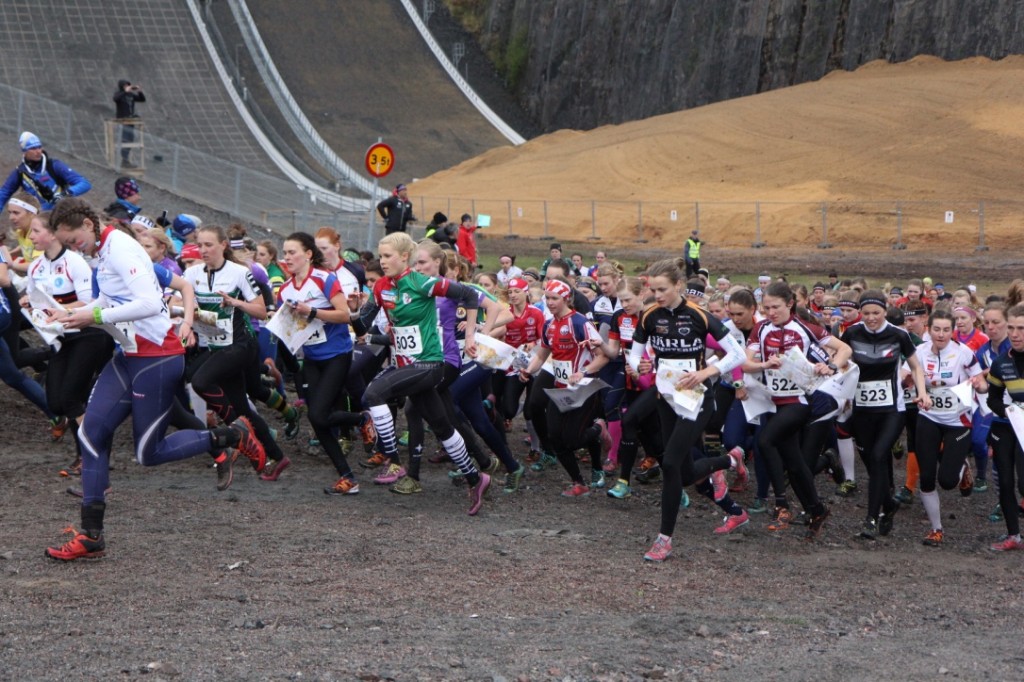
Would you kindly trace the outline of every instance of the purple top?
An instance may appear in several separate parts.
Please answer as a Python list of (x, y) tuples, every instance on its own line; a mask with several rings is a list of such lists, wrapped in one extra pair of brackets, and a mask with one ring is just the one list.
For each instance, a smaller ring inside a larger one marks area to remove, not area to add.
[(457, 368), (461, 368), (462, 362), (460, 349), (457, 341), (456, 330), (458, 322), (457, 313), (457, 302), (451, 299), (439, 297), (436, 300), (438, 319), (438, 325), (441, 331), (442, 343), (445, 362)]
[(173, 259), (168, 256), (161, 260), (158, 264), (170, 271), (174, 274), (178, 276), (182, 276), (182, 271), (177, 262)]

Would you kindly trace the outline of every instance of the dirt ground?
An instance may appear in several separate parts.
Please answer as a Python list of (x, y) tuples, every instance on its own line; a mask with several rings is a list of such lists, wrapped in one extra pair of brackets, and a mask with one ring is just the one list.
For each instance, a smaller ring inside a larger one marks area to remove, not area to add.
[[(262, 482), (240, 466), (232, 489), (219, 494), (205, 458), (144, 470), (131, 459), (126, 426), (119, 431), (107, 518), (108, 556), (64, 565), (43, 557), (43, 547), (59, 542), (61, 528), (78, 521), (78, 505), (56, 472), (73, 457), (71, 443), (50, 444), (43, 419), (5, 387), (0, 389), (6, 439), (0, 463), (3, 529), (0, 548), (0, 680), (48, 679), (531, 680), (733, 679), (848, 680), (1016, 679), (1024, 660), (1019, 643), (1021, 555), (995, 555), (986, 549), (1005, 529), (987, 520), (994, 492), (963, 499), (955, 491), (941, 495), (948, 542), (941, 550), (921, 546), (928, 527), (919, 504), (899, 514), (893, 536), (871, 543), (855, 538), (866, 498), (832, 499), (833, 483), (818, 479), (835, 512), (821, 540), (808, 545), (797, 528), (780, 535), (768, 534), (763, 514), (734, 536), (713, 536), (720, 512), (703, 498), (681, 512), (672, 560), (657, 566), (640, 560), (657, 531), (660, 495), (655, 485), (622, 502), (599, 494), (575, 501), (558, 496), (567, 478), (559, 469), (529, 474), (521, 492), (506, 496), (496, 484), (478, 518), (466, 516), (466, 491), (450, 484), (442, 466), (425, 465), (424, 494), (399, 498), (361, 474), (361, 495), (339, 499), (322, 494), (334, 473), (322, 452), (305, 445), (309, 427), (284, 447), (295, 463), (277, 484)], [(519, 419), (510, 437), (517, 456), (525, 455)]]

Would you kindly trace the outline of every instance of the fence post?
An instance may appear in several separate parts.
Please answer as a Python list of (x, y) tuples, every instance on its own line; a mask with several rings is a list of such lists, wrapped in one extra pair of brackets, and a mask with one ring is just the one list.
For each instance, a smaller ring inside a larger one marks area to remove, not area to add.
[(550, 239), (549, 229), (548, 212), (548, 203), (546, 199), (543, 203), (544, 215), (544, 232), (543, 239)]
[(700, 230), (700, 213), (699, 202), (695, 202), (694, 207), (695, 205), (695, 229)]
[(511, 237), (512, 235), (513, 213), (512, 212), (511, 200), (507, 200), (508, 225), (508, 236)]
[(240, 198), (242, 182), (241, 181), (241, 176), (242, 166), (236, 166), (235, 177), (234, 207), (234, 214), (235, 216), (239, 215), (240, 209)]
[(827, 205), (826, 201), (822, 201), (820, 209), (822, 218), (822, 237), (823, 241), (818, 245), (818, 248), (825, 249), (831, 248), (832, 246), (828, 239)]
[(984, 201), (980, 201), (978, 209), (979, 223), (979, 243), (975, 250), (980, 252), (989, 250), (989, 247), (985, 243), (985, 212), (984, 214), (985, 206)]
[(591, 236), (587, 239), (592, 240), (598, 240), (599, 238), (596, 234), (596, 200), (591, 200), (592, 227), (592, 231)]
[(65, 148), (68, 152), (72, 151), (72, 113), (70, 109), (67, 112), (65, 132), (66, 137), (65, 142)]
[(904, 250), (907, 248), (902, 239), (902, 211), (901, 202), (897, 201), (896, 204), (897, 231), (896, 242), (892, 248), (895, 250)]
[(171, 174), (171, 186), (174, 191), (178, 191), (178, 177), (180, 153), (180, 145), (175, 143), (174, 147)]
[(17, 121), (16, 130), (20, 131), (24, 129), (23, 122), (24, 98), (25, 93), (21, 90), (18, 91), (17, 116)]
[(756, 229), (755, 240), (751, 247), (756, 249), (764, 247), (765, 245), (761, 238), (761, 211), (760, 200), (755, 203), (755, 223)]
[(643, 222), (643, 202), (638, 200), (637, 205), (638, 211), (637, 234), (636, 243), (646, 243), (648, 240), (644, 239)]

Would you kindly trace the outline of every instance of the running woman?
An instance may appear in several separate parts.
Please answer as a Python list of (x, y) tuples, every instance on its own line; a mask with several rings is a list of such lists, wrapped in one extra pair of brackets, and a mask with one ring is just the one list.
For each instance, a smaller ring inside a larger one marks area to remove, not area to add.
[[(1011, 347), (1007, 332), (1006, 304), (1000, 300), (986, 304), (982, 312), (984, 327), (989, 340), (977, 351), (976, 355), (983, 371), (986, 375), (996, 357), (1009, 351)], [(988, 488), (987, 478), (990, 455), (988, 436), (992, 421), (991, 413), (986, 414), (979, 407), (974, 413), (971, 432), (972, 448), (976, 466), (975, 492), (986, 492)], [(997, 502), (995, 512), (998, 518), (1002, 515)]]
[(855, 394), (853, 412), (850, 422), (856, 445), (867, 470), (869, 481), (868, 511), (860, 536), (873, 541), (878, 535), (889, 535), (893, 526), (893, 518), (901, 503), (893, 497), (892, 449), (904, 426), (906, 408), (900, 380), (900, 369), (904, 359), (910, 368), (917, 394), (913, 401), (923, 410), (931, 409), (932, 401), (926, 390), (922, 369), (915, 352), (915, 347), (908, 332), (886, 321), (887, 296), (879, 290), (867, 290), (860, 295), (859, 304), (862, 321), (845, 332), (842, 339), (853, 351), (852, 359), (860, 368), (860, 375)]
[(61, 546), (46, 549), (47, 557), (67, 561), (104, 555), (105, 491), (109, 484), (109, 455), (115, 430), (131, 413), (137, 461), (145, 467), (188, 458), (216, 448), (236, 447), (261, 469), (267, 460), (264, 449), (252, 433), (251, 425), (243, 417), (230, 427), (194, 431), (180, 430), (164, 438), (175, 393), (184, 369), (184, 346), (171, 323), (150, 258), (134, 238), (114, 227), (104, 226), (95, 210), (82, 199), (65, 198), (56, 205), (49, 219), (63, 245), (97, 259), (96, 276), (100, 294), (93, 302), (75, 309), (52, 311), (50, 319), (61, 322), (66, 329), (82, 329), (94, 325), (115, 325), (122, 344), (102, 371), (93, 388), (79, 432), (83, 450), (81, 532), (69, 529), (72, 539)]
[(923, 540), (924, 545), (936, 547), (941, 545), (944, 538), (936, 480), (943, 489), (950, 490), (959, 483), (962, 494), (970, 494), (973, 483), (966, 460), (971, 446), (971, 410), (974, 402), (964, 405), (952, 391), (952, 387), (968, 380), (983, 392), (987, 390), (981, 367), (975, 356), (967, 346), (952, 340), (954, 333), (952, 314), (937, 308), (930, 317), (929, 325), (930, 339), (916, 348), (917, 363), (922, 366), (928, 394), (932, 402), (931, 410), (918, 410), (916, 436), (916, 454), (920, 471), (920, 497), (933, 529)]
[[(655, 371), (666, 367), (686, 373), (676, 385), (677, 390), (703, 390), (703, 399), (693, 418), (679, 415), (665, 398), (657, 402), (664, 437), (663, 474), (660, 533), (644, 557), (646, 561), (662, 562), (671, 555), (673, 533), (684, 487), (705, 480), (714, 472), (734, 467), (741, 478), (747, 474), (742, 459), (730, 454), (693, 461), (693, 451), (715, 409), (711, 382), (740, 365), (744, 359), (743, 349), (720, 321), (684, 299), (679, 290), (680, 270), (673, 260), (663, 260), (652, 265), (648, 270), (649, 282), (656, 304), (644, 312), (634, 333), (628, 363), (634, 370), (638, 369), (646, 346), (650, 345), (655, 357)], [(706, 360), (706, 338), (710, 334), (725, 350), (725, 356), (710, 366)]]
[[(468, 455), (464, 439), (453, 427), (438, 396), (437, 388), (444, 379), (444, 352), (438, 332), (438, 315), (434, 298), (439, 296), (458, 300), (469, 312), (478, 308), (477, 292), (471, 288), (443, 278), (429, 277), (409, 269), (409, 260), (417, 245), (405, 232), (395, 232), (384, 237), (378, 244), (380, 264), (385, 276), (376, 281), (373, 291), (373, 306), (364, 311), (363, 319), (375, 317), (378, 308), (383, 308), (388, 318), (397, 366), (381, 373), (367, 387), (365, 396), (385, 457), (393, 464), (400, 464), (394, 421), (388, 402), (391, 398), (406, 396), (414, 403), (452, 460), (464, 474), (469, 485), (470, 506), (467, 514), (476, 515), (482, 506), (484, 494), (490, 484), (490, 476), (477, 470)], [(470, 313), (466, 318), (465, 351), (470, 358), (476, 355), (476, 316)]]
[(1016, 489), (1016, 480), (1020, 473), (1020, 464), (1024, 459), (1021, 443), (1014, 431), (1007, 415), (1007, 408), (1011, 405), (1021, 406), (1024, 402), (1024, 304), (1016, 304), (1008, 310), (1006, 328), (1011, 347), (1009, 351), (998, 356), (993, 362), (988, 375), (989, 389), (987, 403), (994, 414), (988, 441), (992, 447), (998, 479), (999, 501), (1008, 536), (989, 547), (994, 551), (1024, 550), (1024, 542), (1021, 538), (1019, 520), (1020, 509), (1017, 504)]
[(320, 444), (334, 465), (339, 477), (335, 484), (325, 489), (327, 494), (355, 494), (359, 492), (358, 484), (338, 440), (333, 433), (334, 428), (356, 426), (370, 419), (369, 415), (344, 412), (336, 408), (351, 367), (353, 345), (348, 325), (351, 307), (358, 307), (358, 291), (346, 296), (334, 274), (324, 269), (323, 257), (312, 236), (299, 232), (288, 235), (282, 246), (285, 262), (292, 275), (279, 289), (279, 303), (284, 315), (284, 307), (315, 330), (302, 348), (308, 403), (308, 419)]

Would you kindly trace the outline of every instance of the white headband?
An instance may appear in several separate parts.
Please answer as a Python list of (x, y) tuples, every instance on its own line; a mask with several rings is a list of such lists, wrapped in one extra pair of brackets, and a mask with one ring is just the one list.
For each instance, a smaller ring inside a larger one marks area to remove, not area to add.
[(38, 214), (39, 210), (34, 206), (26, 202), (16, 198), (11, 198), (8, 203), (13, 205), (18, 206), (28, 211), (33, 214)]

